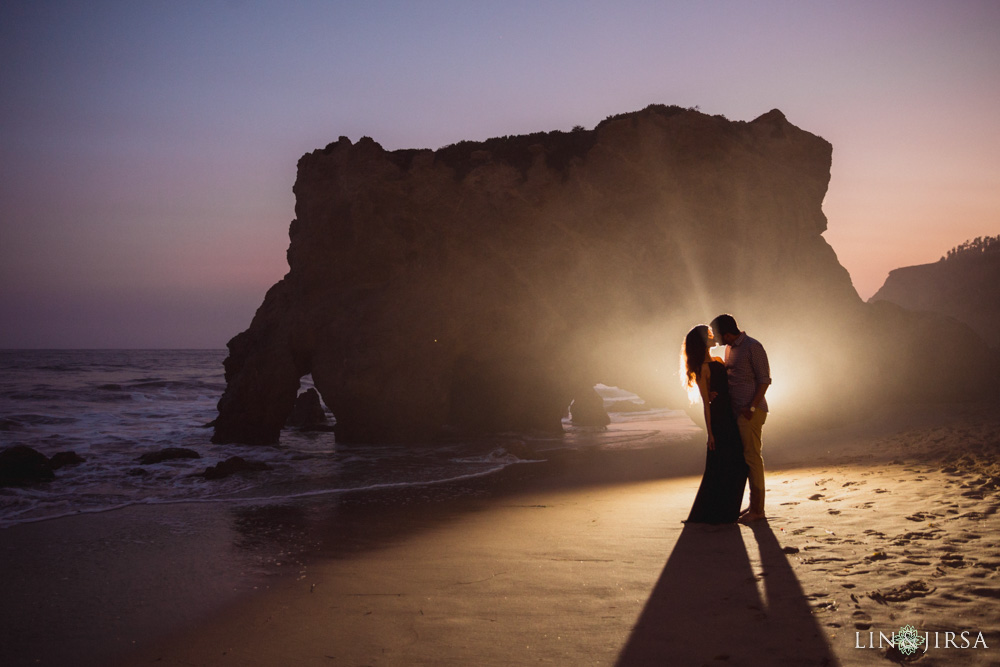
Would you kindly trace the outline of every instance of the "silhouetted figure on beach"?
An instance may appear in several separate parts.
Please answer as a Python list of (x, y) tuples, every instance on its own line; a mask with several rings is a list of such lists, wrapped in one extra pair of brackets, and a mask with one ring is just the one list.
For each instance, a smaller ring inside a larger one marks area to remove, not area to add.
[(699, 325), (690, 331), (685, 338), (682, 354), (688, 388), (697, 385), (704, 408), (705, 422), (708, 435), (705, 471), (693, 506), (687, 519), (688, 523), (735, 523), (738, 519), (748, 473), (740, 434), (731, 404), (726, 368), (722, 361), (711, 357), (708, 350), (716, 343), (712, 332), (706, 325)]
[(710, 324), (715, 337), (726, 344), (725, 364), (732, 407), (743, 445), (745, 460), (749, 468), (750, 507), (741, 514), (740, 520), (745, 522), (764, 519), (765, 484), (761, 434), (768, 412), (765, 394), (771, 383), (767, 354), (760, 342), (741, 331), (732, 315), (724, 314), (715, 318)]

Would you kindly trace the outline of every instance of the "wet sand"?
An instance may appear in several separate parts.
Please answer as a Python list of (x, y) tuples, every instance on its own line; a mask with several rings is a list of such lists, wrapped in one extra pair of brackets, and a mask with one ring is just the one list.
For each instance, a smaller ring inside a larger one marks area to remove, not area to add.
[[(83, 549), (53, 546), (72, 567), (61, 582), (40, 583), (34, 598), (36, 608), (60, 597), (70, 610), (43, 632), (87, 654), (74, 664), (163, 665), (427, 665), (878, 664), (909, 659), (878, 640), (912, 624), (932, 645), (915, 653), (922, 664), (997, 664), (1000, 659), (1000, 420), (988, 406), (919, 406), (835, 429), (795, 431), (772, 419), (765, 428), (769, 520), (748, 526), (684, 526), (697, 487), (703, 455), (699, 441), (636, 452), (597, 452), (514, 467), (494, 478), (399, 493), (340, 498), (319, 503), (252, 508), (167, 506), (157, 509), (166, 526), (149, 547), (121, 546), (118, 558), (138, 585), (128, 586), (112, 570), (102, 575), (108, 600), (87, 598), (99, 589), (100, 559), (80, 560)], [(20, 527), (5, 532), (5, 567), (27, 546), (66, 532), (67, 521), (81, 520), (65, 539), (93, 534), (96, 553), (114, 554), (113, 541), (151, 518), (150, 507)], [(119, 621), (117, 636), (94, 621), (130, 615), (132, 624)], [(41, 616), (28, 614), (20, 628), (40, 636)], [(26, 593), (5, 607), (9, 618), (33, 599)], [(9, 664), (68, 664), (41, 650), (40, 661)], [(58, 557), (44, 555), (34, 578)], [(71, 631), (74, 613), (90, 631)], [(206, 513), (191, 527), (183, 512)], [(146, 596), (141, 606), (129, 591)]]

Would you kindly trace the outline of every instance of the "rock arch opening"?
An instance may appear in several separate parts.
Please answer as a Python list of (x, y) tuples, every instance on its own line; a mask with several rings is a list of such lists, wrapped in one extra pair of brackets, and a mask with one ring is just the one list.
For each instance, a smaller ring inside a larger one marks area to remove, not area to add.
[(335, 416), (328, 406), (323, 402), (321, 394), (316, 387), (311, 372), (299, 378), (299, 386), (293, 408), (285, 423), (285, 427), (306, 431), (315, 430), (323, 431), (332, 430), (336, 422)]

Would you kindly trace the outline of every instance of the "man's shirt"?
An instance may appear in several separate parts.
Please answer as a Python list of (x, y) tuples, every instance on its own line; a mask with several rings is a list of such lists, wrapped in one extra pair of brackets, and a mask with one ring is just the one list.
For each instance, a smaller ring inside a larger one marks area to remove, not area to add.
[[(769, 385), (771, 381), (767, 355), (761, 343), (741, 332), (734, 342), (726, 347), (725, 360), (732, 406), (737, 414), (750, 407), (753, 398), (759, 385)], [(762, 399), (756, 409), (768, 411), (766, 399)]]

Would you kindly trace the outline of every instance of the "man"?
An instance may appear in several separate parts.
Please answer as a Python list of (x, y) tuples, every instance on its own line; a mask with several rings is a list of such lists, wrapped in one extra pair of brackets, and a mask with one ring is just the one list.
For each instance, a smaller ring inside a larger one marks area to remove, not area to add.
[(740, 330), (732, 315), (724, 314), (714, 319), (710, 325), (716, 338), (726, 344), (725, 361), (731, 399), (744, 449), (744, 457), (749, 468), (750, 506), (741, 514), (740, 521), (746, 522), (765, 519), (764, 507), (765, 491), (761, 433), (767, 414), (767, 404), (764, 397), (771, 382), (767, 355), (761, 343)]

